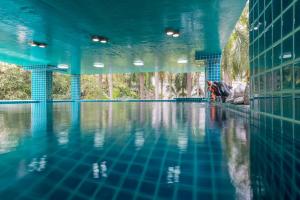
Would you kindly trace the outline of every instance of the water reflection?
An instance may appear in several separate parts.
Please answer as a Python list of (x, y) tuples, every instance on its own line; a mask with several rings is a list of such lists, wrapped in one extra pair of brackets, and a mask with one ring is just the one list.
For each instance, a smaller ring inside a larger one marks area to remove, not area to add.
[(101, 177), (106, 178), (108, 176), (107, 173), (107, 168), (106, 161), (102, 161), (100, 165), (97, 163), (93, 163), (93, 178), (95, 179), (99, 179)]
[(167, 183), (169, 184), (178, 183), (179, 181), (181, 171), (180, 170), (180, 166), (177, 166), (173, 167), (168, 167), (167, 178)]
[[(0, 176), (4, 180), (9, 180), (14, 183), (30, 174), (34, 183), (36, 175), (45, 178), (57, 170), (73, 176), (86, 173), (85, 177), (89, 177), (104, 184), (114, 183), (119, 176), (120, 186), (128, 182), (127, 178), (142, 182), (158, 183), (163, 187), (179, 187), (178, 192), (183, 184), (186, 188), (197, 188), (197, 191), (214, 191), (212, 198), (218, 198), (222, 194), (234, 194), (235, 199), (242, 199), (277, 198), (271, 195), (271, 191), (278, 191), (282, 198), (288, 198), (292, 199), (298, 195), (299, 170), (297, 157), (299, 148), (298, 137), (295, 126), (278, 121), (263, 119), (265, 126), (257, 125), (263, 123), (251, 120), (219, 107), (196, 103), (68, 103), (17, 105), (9, 106), (0, 104), (0, 167), (8, 168), (6, 163), (10, 163), (9, 173), (3, 172)], [(1, 190), (7, 186), (0, 178), (0, 198)], [(263, 128), (270, 124), (273, 129)], [(136, 188), (137, 192), (143, 189)], [(63, 173), (60, 178), (65, 178)]]

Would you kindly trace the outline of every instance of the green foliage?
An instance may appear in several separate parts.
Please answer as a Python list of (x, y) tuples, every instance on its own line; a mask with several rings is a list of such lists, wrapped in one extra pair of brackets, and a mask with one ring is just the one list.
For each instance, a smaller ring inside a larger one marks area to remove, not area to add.
[[(244, 79), (249, 80), (249, 44), (248, 17), (249, 9), (247, 5), (242, 14), (231, 36), (228, 41), (228, 42), (223, 51), (222, 58), (222, 68), (224, 76), (226, 75), (227, 80), (224, 81), (229, 82), (238, 79)], [(225, 79), (225, 77), (222, 78)]]
[(54, 73), (53, 76), (53, 99), (70, 99), (70, 77), (69, 75)]
[(81, 79), (81, 83), (82, 99), (108, 99), (108, 95), (104, 93), (100, 84), (98, 80), (96, 75), (82, 75)]
[(9, 65), (4, 64), (0, 63), (0, 99), (7, 100), (26, 99), (30, 99), (31, 95), (31, 76), (29, 72), (26, 72), (15, 66)]

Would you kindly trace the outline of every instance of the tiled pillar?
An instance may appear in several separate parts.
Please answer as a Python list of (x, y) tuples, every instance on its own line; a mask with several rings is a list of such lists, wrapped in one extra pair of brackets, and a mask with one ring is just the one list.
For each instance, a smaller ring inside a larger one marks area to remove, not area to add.
[[(196, 60), (201, 60), (205, 61), (206, 65), (205, 70), (205, 85), (206, 83), (205, 91), (207, 87), (207, 81), (221, 81), (221, 53), (212, 53), (200, 52), (196, 52)], [(207, 91), (206, 93), (206, 97), (210, 97), (210, 95)]]
[(44, 101), (51, 101), (52, 99), (52, 71), (48, 71), (45, 66), (45, 68), (41, 67), (41, 68), (32, 69), (31, 84), (31, 90), (32, 100)]
[(41, 102), (40, 103), (36, 103), (31, 105), (31, 126), (32, 136), (34, 137), (45, 136), (47, 133), (47, 131), (52, 131), (53, 125), (52, 117), (53, 115), (53, 108), (52, 110), (53, 103)]
[(74, 74), (72, 74), (71, 77), (71, 100), (76, 101), (80, 100), (81, 96), (81, 84), (80, 77), (81, 79), (80, 75)]
[(206, 72), (206, 81), (221, 81), (221, 55), (219, 54), (213, 54), (209, 56), (208, 57), (206, 61), (207, 61)]

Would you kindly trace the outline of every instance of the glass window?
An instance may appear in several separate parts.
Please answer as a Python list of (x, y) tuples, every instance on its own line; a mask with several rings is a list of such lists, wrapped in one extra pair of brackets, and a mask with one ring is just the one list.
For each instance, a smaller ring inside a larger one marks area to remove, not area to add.
[(299, 58), (300, 56), (300, 31), (299, 31), (296, 33), (295, 34), (294, 38), (295, 36), (294, 43), (294, 50), (295, 48), (294, 52), (295, 51), (294, 53), (296, 58)]
[(273, 90), (276, 91), (280, 91), (281, 89), (281, 70), (279, 69), (274, 71), (273, 72)]
[(281, 64), (281, 44), (278, 44), (275, 48), (274, 46), (273, 53), (273, 66), (277, 66)]
[(282, 31), (283, 37), (285, 36), (293, 30), (293, 7), (292, 7), (284, 13), (282, 19), (283, 22), (282, 27), (283, 25)]
[(285, 62), (293, 59), (293, 38), (292, 36), (283, 41), (282, 46), (282, 62)]
[(272, 49), (270, 49), (266, 54), (266, 69), (271, 69), (272, 67)]
[(281, 115), (281, 97), (279, 95), (275, 95), (274, 97), (273, 95), (273, 102), (272, 100), (273, 106), (273, 114), (276, 115)]
[(283, 67), (282, 71), (283, 77), (282, 83), (283, 85), (283, 89), (292, 89), (293, 87), (293, 69), (292, 65), (287, 66)]
[(279, 40), (280, 38), (281, 40), (281, 19), (279, 19), (274, 23), (273, 32), (273, 42), (275, 42)]
[(294, 74), (295, 78), (294, 83), (296, 89), (300, 89), (300, 63), (295, 63), (294, 68), (294, 72), (295, 76)]
[(293, 118), (293, 101), (292, 94), (283, 94), (282, 98), (283, 108), (283, 116), (289, 118)]

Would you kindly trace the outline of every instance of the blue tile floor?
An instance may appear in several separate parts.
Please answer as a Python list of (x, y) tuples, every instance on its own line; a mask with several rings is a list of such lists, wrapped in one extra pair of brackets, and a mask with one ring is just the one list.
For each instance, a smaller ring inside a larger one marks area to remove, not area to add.
[[(0, 199), (123, 199), (233, 199), (255, 199), (282, 198), (297, 199), (299, 179), (298, 155), (296, 151), (297, 141), (287, 137), (280, 133), (277, 137), (274, 130), (265, 127), (261, 118), (249, 118), (219, 107), (203, 103), (147, 102), (74, 102), (69, 103), (6, 105), (0, 105)], [(288, 144), (282, 140), (287, 140), (289, 146), (282, 146)]]

